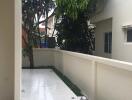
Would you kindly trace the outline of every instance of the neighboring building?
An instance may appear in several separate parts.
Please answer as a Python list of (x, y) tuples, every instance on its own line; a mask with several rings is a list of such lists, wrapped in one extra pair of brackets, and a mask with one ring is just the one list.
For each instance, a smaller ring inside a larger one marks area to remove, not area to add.
[(49, 18), (48, 23), (48, 28), (49, 26), (48, 33), (49, 37), (53, 37), (52, 36), (54, 29), (55, 20), (55, 16), (53, 16)]
[[(53, 32), (54, 28), (54, 24), (55, 16), (53, 16), (48, 19), (48, 24), (47, 35), (50, 37), (52, 37)], [(24, 28), (22, 28), (22, 48), (25, 48), (26, 47), (26, 43), (24, 42), (28, 42), (26, 30), (25, 32)], [(42, 36), (43, 38), (45, 31), (45, 23), (41, 23), (39, 26), (39, 29), (40, 33), (44, 34)], [(38, 41), (38, 46), (36, 48), (40, 47), (39, 46), (39, 42)], [(42, 17), (41, 21), (44, 20)]]
[(125, 61), (132, 62), (132, 11), (131, 13), (132, 5), (132, 0), (126, 0), (128, 1), (122, 0), (105, 0), (107, 1), (104, 7), (100, 6), (103, 8), (104, 8), (100, 13), (96, 14), (92, 20), (92, 22), (96, 24), (95, 47), (95, 55), (109, 58), (121, 60)]
[[(55, 23), (54, 19), (55, 21), (55, 16), (51, 16), (48, 20), (48, 24), (47, 35), (50, 37), (52, 37), (52, 35), (54, 28), (54, 21)], [(45, 23), (43, 23), (39, 25), (40, 31), (41, 32), (45, 33)], [(40, 20), (40, 21), (44, 20), (43, 16)]]

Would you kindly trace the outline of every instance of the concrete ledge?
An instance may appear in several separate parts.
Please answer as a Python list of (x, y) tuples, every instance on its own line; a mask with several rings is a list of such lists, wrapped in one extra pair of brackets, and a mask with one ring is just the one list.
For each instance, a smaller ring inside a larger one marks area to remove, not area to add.
[(132, 90), (132, 63), (130, 63), (122, 61), (110, 59), (100, 57), (84, 54), (68, 51), (63, 50), (51, 49), (35, 49), (35, 54), (34, 56), (36, 60), (36, 66), (53, 66), (67, 77), (74, 83), (80, 88), (83, 94), (88, 96), (90, 100), (131, 100), (132, 98), (132, 94), (131, 96)]

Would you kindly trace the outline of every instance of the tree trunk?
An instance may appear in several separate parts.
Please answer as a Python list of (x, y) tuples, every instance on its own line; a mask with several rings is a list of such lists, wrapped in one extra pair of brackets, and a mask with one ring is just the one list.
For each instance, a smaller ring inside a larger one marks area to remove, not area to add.
[(45, 27), (45, 47), (49, 46), (47, 44), (47, 38), (48, 34), (47, 36), (48, 30), (47, 31), (48, 27), (48, 10), (47, 8), (45, 12), (46, 16)]
[(46, 35), (47, 35), (48, 23), (48, 9), (46, 9), (46, 16), (45, 27)]
[[(39, 36), (39, 46), (41, 49), (41, 36), (39, 26), (39, 24), (38, 25), (37, 29)], [(38, 22), (39, 23), (40, 17), (39, 18), (39, 13), (38, 16), (38, 20), (37, 18)]]
[(34, 68), (34, 63), (33, 52), (33, 48), (31, 47), (29, 47), (29, 58), (30, 64), (30, 68)]

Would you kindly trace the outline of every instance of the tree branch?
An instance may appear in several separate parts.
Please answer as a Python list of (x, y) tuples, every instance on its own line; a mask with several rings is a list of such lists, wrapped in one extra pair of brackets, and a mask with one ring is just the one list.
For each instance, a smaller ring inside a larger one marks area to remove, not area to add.
[(38, 22), (37, 25), (43, 23), (47, 20), (55, 15), (56, 7), (53, 12), (48, 18), (43, 20), (43, 21)]

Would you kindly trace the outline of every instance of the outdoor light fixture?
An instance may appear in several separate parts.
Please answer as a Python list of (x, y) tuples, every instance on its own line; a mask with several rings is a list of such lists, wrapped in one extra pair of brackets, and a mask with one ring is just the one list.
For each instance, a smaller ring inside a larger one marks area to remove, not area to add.
[(125, 29), (132, 29), (132, 24), (128, 24), (130, 25), (123, 25), (122, 28)]

